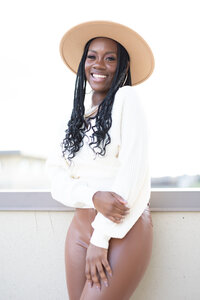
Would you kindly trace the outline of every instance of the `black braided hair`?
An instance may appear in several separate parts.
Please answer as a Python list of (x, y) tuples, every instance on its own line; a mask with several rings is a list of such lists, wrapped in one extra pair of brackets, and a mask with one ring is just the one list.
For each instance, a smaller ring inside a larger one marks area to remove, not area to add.
[[(71, 114), (71, 118), (68, 122), (68, 127), (65, 131), (66, 135), (61, 144), (63, 157), (65, 157), (65, 152), (68, 151), (68, 155), (67, 159), (70, 161), (80, 149), (83, 145), (83, 139), (87, 131), (91, 129), (91, 123), (89, 123), (89, 127), (87, 128), (89, 120), (96, 118), (96, 122), (95, 126), (92, 126), (93, 129), (92, 140), (89, 145), (95, 153), (104, 156), (106, 152), (106, 146), (112, 141), (108, 132), (111, 127), (112, 123), (112, 119), (111, 115), (112, 107), (114, 102), (115, 94), (119, 88), (125, 85), (131, 85), (131, 80), (130, 67), (127, 74), (127, 65), (130, 60), (129, 56), (125, 48), (121, 44), (117, 42), (117, 54), (118, 52), (117, 68), (110, 88), (106, 96), (99, 106), (96, 116), (88, 118), (87, 123), (84, 118), (85, 109), (84, 104), (86, 85), (85, 66), (85, 62), (90, 44), (95, 38), (93, 38), (86, 44), (84, 50), (82, 58), (79, 65), (75, 83), (74, 98), (73, 109)], [(95, 151), (96, 148), (99, 151)]]

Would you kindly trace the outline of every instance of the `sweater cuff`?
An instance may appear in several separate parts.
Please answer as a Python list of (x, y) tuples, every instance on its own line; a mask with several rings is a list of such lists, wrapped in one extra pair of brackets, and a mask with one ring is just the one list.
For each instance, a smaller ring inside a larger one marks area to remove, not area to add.
[(96, 246), (99, 247), (108, 249), (109, 245), (109, 241), (111, 237), (107, 236), (103, 234), (101, 233), (103, 232), (99, 232), (96, 230), (94, 230), (92, 236), (90, 240), (90, 244), (91, 243)]
[(81, 185), (78, 185), (74, 186), (72, 193), (72, 198), (76, 200), (79, 199), (89, 207), (95, 209), (94, 204), (92, 199), (94, 194), (98, 191), (97, 190), (96, 188), (92, 188), (85, 185), (79, 184)]

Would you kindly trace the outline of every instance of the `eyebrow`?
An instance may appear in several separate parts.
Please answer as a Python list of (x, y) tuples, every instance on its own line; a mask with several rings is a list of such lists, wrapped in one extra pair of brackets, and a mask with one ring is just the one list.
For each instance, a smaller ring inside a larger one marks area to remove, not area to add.
[[(108, 54), (113, 54), (111, 53), (116, 54), (118, 53), (114, 51), (109, 51), (105, 53)], [(95, 53), (97, 53), (97, 51), (93, 50), (89, 50), (91, 49), (87, 50)]]

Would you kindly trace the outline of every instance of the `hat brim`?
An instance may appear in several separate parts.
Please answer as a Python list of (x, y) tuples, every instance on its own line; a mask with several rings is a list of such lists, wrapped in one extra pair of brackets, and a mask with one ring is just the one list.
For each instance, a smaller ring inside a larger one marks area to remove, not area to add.
[(137, 33), (128, 27), (115, 22), (107, 21), (90, 21), (78, 25), (72, 28), (66, 32), (62, 39), (60, 43), (60, 53), (66, 65), (75, 73), (77, 73), (78, 68), (86, 43), (91, 39), (97, 37), (105, 37), (110, 38), (120, 43), (127, 51), (130, 57), (130, 69), (132, 82), (132, 86), (140, 83), (147, 79), (152, 73), (154, 68), (154, 59), (153, 54), (149, 46), (143, 38)]

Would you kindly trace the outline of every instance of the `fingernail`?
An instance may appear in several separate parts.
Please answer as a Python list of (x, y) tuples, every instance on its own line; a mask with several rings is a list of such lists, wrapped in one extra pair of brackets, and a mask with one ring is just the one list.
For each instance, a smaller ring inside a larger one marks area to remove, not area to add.
[(96, 285), (96, 287), (100, 292), (100, 288), (99, 285)]
[(92, 283), (89, 281), (88, 280), (88, 284), (91, 288), (92, 287)]
[(110, 273), (109, 274), (112, 278), (112, 273)]
[(105, 286), (108, 287), (108, 282), (106, 281), (104, 281)]

